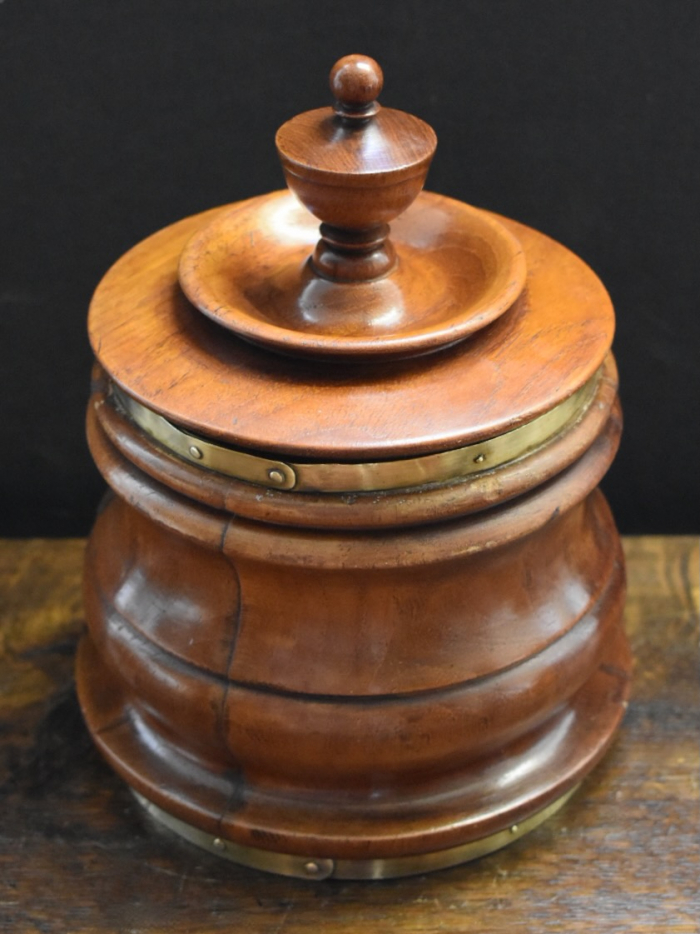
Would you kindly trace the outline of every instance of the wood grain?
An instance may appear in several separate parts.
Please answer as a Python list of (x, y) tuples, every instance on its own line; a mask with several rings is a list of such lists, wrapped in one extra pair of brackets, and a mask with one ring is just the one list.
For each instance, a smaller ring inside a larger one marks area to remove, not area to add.
[[(530, 489), (520, 497), (444, 522), (404, 526), (392, 534), (253, 522), (170, 492), (167, 461), (157, 482), (137, 469), (94, 423), (89, 432), (91, 452), (116, 495), (92, 530), (86, 568), (86, 613), (90, 634), (78, 658), (78, 693), (97, 745), (116, 771), (151, 802), (211, 835), (280, 852), (341, 859), (392, 858), (447, 849), (517, 825), (577, 785), (603, 754), (624, 711), (630, 660), (619, 626), (624, 589), (618, 535), (597, 485), (616, 451), (620, 422), (612, 414), (594, 442), (575, 462), (543, 484), (536, 451), (530, 458)], [(403, 490), (404, 502), (422, 498), (423, 489)], [(202, 472), (199, 492), (207, 490), (209, 473)]]
[[(366, 281), (344, 282), (338, 270), (344, 265), (346, 278), (379, 261), (384, 248), (375, 239), (376, 225), (361, 232), (348, 231), (353, 244), (334, 248), (338, 229), (321, 224), (322, 237), (310, 262), (311, 241), (306, 238), (313, 219), (295, 202), (267, 195), (216, 215), (189, 240), (179, 258), (179, 283), (192, 304), (213, 321), (244, 340), (278, 351), (286, 357), (308, 357), (326, 365), (307, 376), (318, 383), (329, 376), (328, 359), (345, 364), (346, 376), (371, 382), (383, 373), (383, 361), (420, 356), (447, 348), (480, 330), (509, 310), (521, 293), (526, 280), (526, 259), (518, 239), (493, 215), (457, 202), (422, 194), (418, 206), (396, 221), (391, 253), (398, 252), (397, 266), (388, 274)], [(379, 360), (374, 372), (354, 372), (346, 368)], [(323, 276), (314, 266), (330, 264)], [(369, 247), (361, 238), (370, 237)]]
[(0, 929), (4, 932), (214, 932), (235, 930), (296, 934), (319, 929), (338, 934), (394, 929), (409, 932), (630, 932), (688, 934), (698, 931), (698, 719), (700, 699), (697, 670), (698, 542), (695, 538), (638, 538), (625, 541), (629, 584), (627, 622), (637, 664), (632, 700), (623, 728), (612, 751), (565, 810), (523, 841), (478, 862), (428, 876), (377, 883), (309, 883), (279, 878), (227, 864), (151, 828), (123, 784), (99, 758), (80, 719), (72, 685), (73, 647), (83, 625), (79, 599), (83, 541), (0, 541), (0, 604), (4, 609), (0, 634), (0, 789), (3, 819), (0, 840)]
[[(504, 315), (452, 349), (410, 360), (350, 365), (285, 357), (250, 345), (193, 308), (178, 288), (177, 263), (187, 241), (218, 216), (216, 210), (179, 221), (132, 248), (111, 268), (98, 287), (90, 307), (89, 332), (96, 357), (110, 376), (130, 395), (177, 424), (240, 447), (298, 457), (362, 461), (410, 456), (453, 448), (504, 433), (562, 402), (591, 378), (608, 355), (615, 325), (612, 304), (601, 282), (581, 260), (563, 246), (519, 223), (499, 219), (522, 245), (527, 261), (527, 290)], [(267, 302), (284, 293), (292, 277), (285, 265), (294, 261), (296, 273), (317, 239), (316, 221), (287, 193), (273, 193), (222, 210), (232, 238), (238, 226), (250, 233), (250, 214), (258, 216), (258, 229), (252, 240), (238, 238), (237, 271), (245, 275), (251, 315), (263, 315)], [(455, 215), (473, 210), (448, 198), (424, 192), (391, 227), (397, 249), (428, 254), (436, 270), (447, 259)], [(444, 284), (444, 271), (436, 277)]]
[[(433, 129), (415, 116), (381, 107), (376, 100), (383, 86), (383, 74), (377, 62), (365, 56), (351, 55), (340, 59), (331, 71), (329, 84), (337, 102), (334, 108), (323, 108), (298, 115), (283, 125), (276, 135), (277, 150), (288, 186), (311, 213), (323, 222), (321, 229), (322, 238), (315, 251), (311, 264), (316, 273), (334, 281), (355, 282), (375, 279), (392, 271), (396, 263), (395, 251), (387, 239), (389, 223), (412, 203), (422, 188), (437, 144)], [(347, 309), (354, 301), (347, 295)]]
[(92, 446), (100, 444), (99, 438), (107, 439), (124, 458), (144, 473), (178, 493), (203, 504), (250, 519), (300, 527), (347, 529), (385, 528), (431, 522), (437, 514), (446, 519), (481, 510), (517, 497), (533, 486), (546, 482), (575, 462), (608, 427), (615, 426), (618, 434), (622, 420), (617, 391), (617, 373), (613, 358), (608, 356), (595, 399), (580, 420), (540, 449), (536, 457), (527, 456), (499, 469), (497, 479), (491, 471), (472, 477), (468, 484), (435, 485), (422, 488), (419, 496), (407, 497), (404, 490), (377, 491), (370, 494), (335, 497), (320, 493), (268, 490), (263, 498), (255, 485), (210, 472), (205, 475), (198, 468), (167, 452), (108, 402), (109, 388), (104, 372), (96, 366), (92, 397), (88, 409), (88, 436)]
[[(327, 490), (324, 526), (258, 522), (183, 496), (169, 485), (170, 456), (145, 474), (129, 460), (118, 428), (109, 436), (99, 412), (113, 403), (95, 386), (89, 425), (90, 451), (114, 494), (90, 535), (85, 574), (86, 635), (77, 658), (77, 691), (86, 721), (100, 751), (135, 791), (168, 814), (206, 833), (214, 846), (238, 845), (298, 857), (318, 871), (317, 859), (336, 861), (327, 868), (339, 878), (363, 878), (368, 860), (414, 860), (503, 834), (505, 839), (577, 786), (606, 752), (627, 706), (631, 660), (621, 621), (625, 588), (623, 555), (612, 517), (597, 485), (613, 458), (620, 434), (619, 407), (608, 397), (609, 416), (590, 445), (563, 468), (544, 478), (540, 438), (526, 456), (531, 480), (517, 497), (498, 487), (510, 471), (471, 455), (493, 486), (487, 508), (435, 513), (418, 525), (407, 520), (431, 479), (422, 475), (402, 484), (396, 533), (380, 526), (335, 528), (330, 520), (343, 498)], [(374, 61), (356, 55), (339, 63), (330, 80), (338, 105), (296, 116), (279, 130), (275, 141), (292, 194), (269, 194), (162, 230), (121, 258), (97, 288), (90, 310), (90, 338), (100, 365), (127, 395), (201, 434), (228, 439), (252, 450), (361, 461), (435, 453), (520, 426), (578, 392), (609, 356), (614, 320), (610, 299), (592, 271), (562, 247), (530, 229), (421, 190), (436, 143), (434, 132), (416, 118), (377, 105), (383, 75)], [(310, 221), (298, 201), (321, 223), (321, 240), (309, 259)], [(220, 496), (202, 460), (203, 500)], [(440, 484), (475, 489), (461, 473)], [(195, 461), (205, 457), (196, 439), (184, 442)], [(364, 486), (343, 486), (359, 499)], [(169, 412), (187, 382), (186, 398)], [(249, 343), (280, 354), (254, 352)]]

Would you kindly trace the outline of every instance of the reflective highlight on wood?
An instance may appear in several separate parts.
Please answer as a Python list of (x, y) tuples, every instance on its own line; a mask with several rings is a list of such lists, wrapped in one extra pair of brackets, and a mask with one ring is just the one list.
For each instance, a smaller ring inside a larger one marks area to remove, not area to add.
[(340, 104), (293, 118), (276, 139), (289, 182), (316, 218), (280, 192), (182, 221), (136, 246), (104, 277), (90, 308), (90, 335), (97, 358), (87, 428), (93, 458), (112, 489), (90, 537), (85, 568), (86, 633), (78, 656), (78, 688), (86, 722), (103, 755), (161, 821), (227, 857), (304, 877), (376, 878), (438, 868), (501, 847), (554, 812), (606, 752), (623, 714), (629, 690), (630, 655), (621, 620), (625, 593), (624, 564), (615, 524), (598, 486), (616, 453), (621, 431), (610, 300), (595, 275), (567, 250), (532, 229), (421, 190), (435, 138), (423, 122), (376, 104), (382, 73), (360, 56), (334, 70), (332, 84)]

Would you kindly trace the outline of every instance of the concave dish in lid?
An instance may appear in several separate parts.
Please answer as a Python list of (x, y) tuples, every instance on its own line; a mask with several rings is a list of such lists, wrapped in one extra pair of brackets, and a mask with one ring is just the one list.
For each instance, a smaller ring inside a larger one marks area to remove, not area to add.
[(516, 238), (493, 216), (458, 202), (442, 203), (438, 211), (425, 194), (413, 205), (423, 186), (437, 142), (431, 127), (411, 115), (379, 106), (376, 97), (382, 85), (381, 69), (373, 60), (359, 55), (342, 58), (331, 71), (331, 87), (337, 98), (336, 108), (327, 107), (301, 114), (283, 125), (277, 135), (277, 147), (289, 187), (310, 212), (321, 220), (320, 237), (313, 250), (308, 226), (288, 202), (262, 214), (253, 201), (218, 216), (189, 241), (180, 258), (179, 277), (184, 293), (200, 311), (244, 339), (290, 355), (362, 358), (401, 357), (425, 354), (457, 343), (490, 323), (512, 306), (524, 287), (526, 272), (524, 254)]

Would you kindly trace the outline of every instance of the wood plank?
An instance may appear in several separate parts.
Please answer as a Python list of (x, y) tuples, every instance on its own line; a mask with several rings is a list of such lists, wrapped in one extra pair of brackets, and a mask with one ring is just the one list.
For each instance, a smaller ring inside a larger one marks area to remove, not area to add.
[(690, 537), (642, 537), (625, 540), (629, 582), (627, 620), (637, 665), (629, 713), (614, 748), (563, 812), (520, 842), (478, 862), (427, 876), (384, 882), (307, 882), (278, 878), (225, 863), (149, 826), (127, 789), (98, 757), (83, 726), (72, 686), (73, 650), (82, 625), (80, 595), (83, 540), (0, 541), (0, 932), (217, 932), (235, 929), (272, 934), (325, 930), (334, 934), (361, 934), (393, 928), (407, 932), (621, 932), (698, 932), (698, 721), (700, 693), (697, 670), (698, 616), (698, 540)]

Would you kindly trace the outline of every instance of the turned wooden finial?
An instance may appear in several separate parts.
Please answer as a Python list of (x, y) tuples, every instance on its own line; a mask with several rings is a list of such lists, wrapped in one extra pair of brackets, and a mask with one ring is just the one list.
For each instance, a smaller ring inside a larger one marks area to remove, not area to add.
[(336, 101), (335, 110), (336, 114), (349, 120), (366, 119), (376, 114), (380, 106), (377, 101), (383, 86), (383, 73), (377, 62), (370, 57), (354, 54), (339, 59), (331, 70), (329, 84)]
[(382, 277), (393, 270), (397, 257), (388, 238), (389, 222), (405, 211), (421, 191), (437, 144), (434, 132), (426, 123), (411, 115), (379, 106), (376, 100), (383, 86), (383, 76), (380, 66), (368, 56), (350, 55), (339, 60), (330, 72), (330, 88), (336, 99), (335, 108), (324, 108), (301, 114), (284, 124), (277, 133), (276, 143), (288, 185), (307, 208), (321, 220), (321, 237), (311, 260), (313, 270), (320, 276), (335, 281), (366, 281)]
[[(302, 205), (283, 192), (271, 199), (280, 206), (269, 215), (255, 202), (244, 215), (239, 211), (213, 220), (186, 244), (179, 261), (179, 283), (190, 301), (206, 315), (248, 340), (288, 355), (361, 359), (418, 356), (456, 343), (495, 320), (515, 303), (525, 284), (526, 268), (522, 246), (503, 224), (480, 211), (421, 192), (437, 143), (433, 130), (417, 117), (377, 104), (384, 80), (379, 65), (367, 56), (353, 55), (340, 59), (330, 72), (330, 86), (337, 103), (295, 116), (280, 128), (275, 140), (287, 183)], [(390, 239), (388, 225), (404, 212)], [(320, 220), (320, 238), (316, 241), (313, 216)]]

